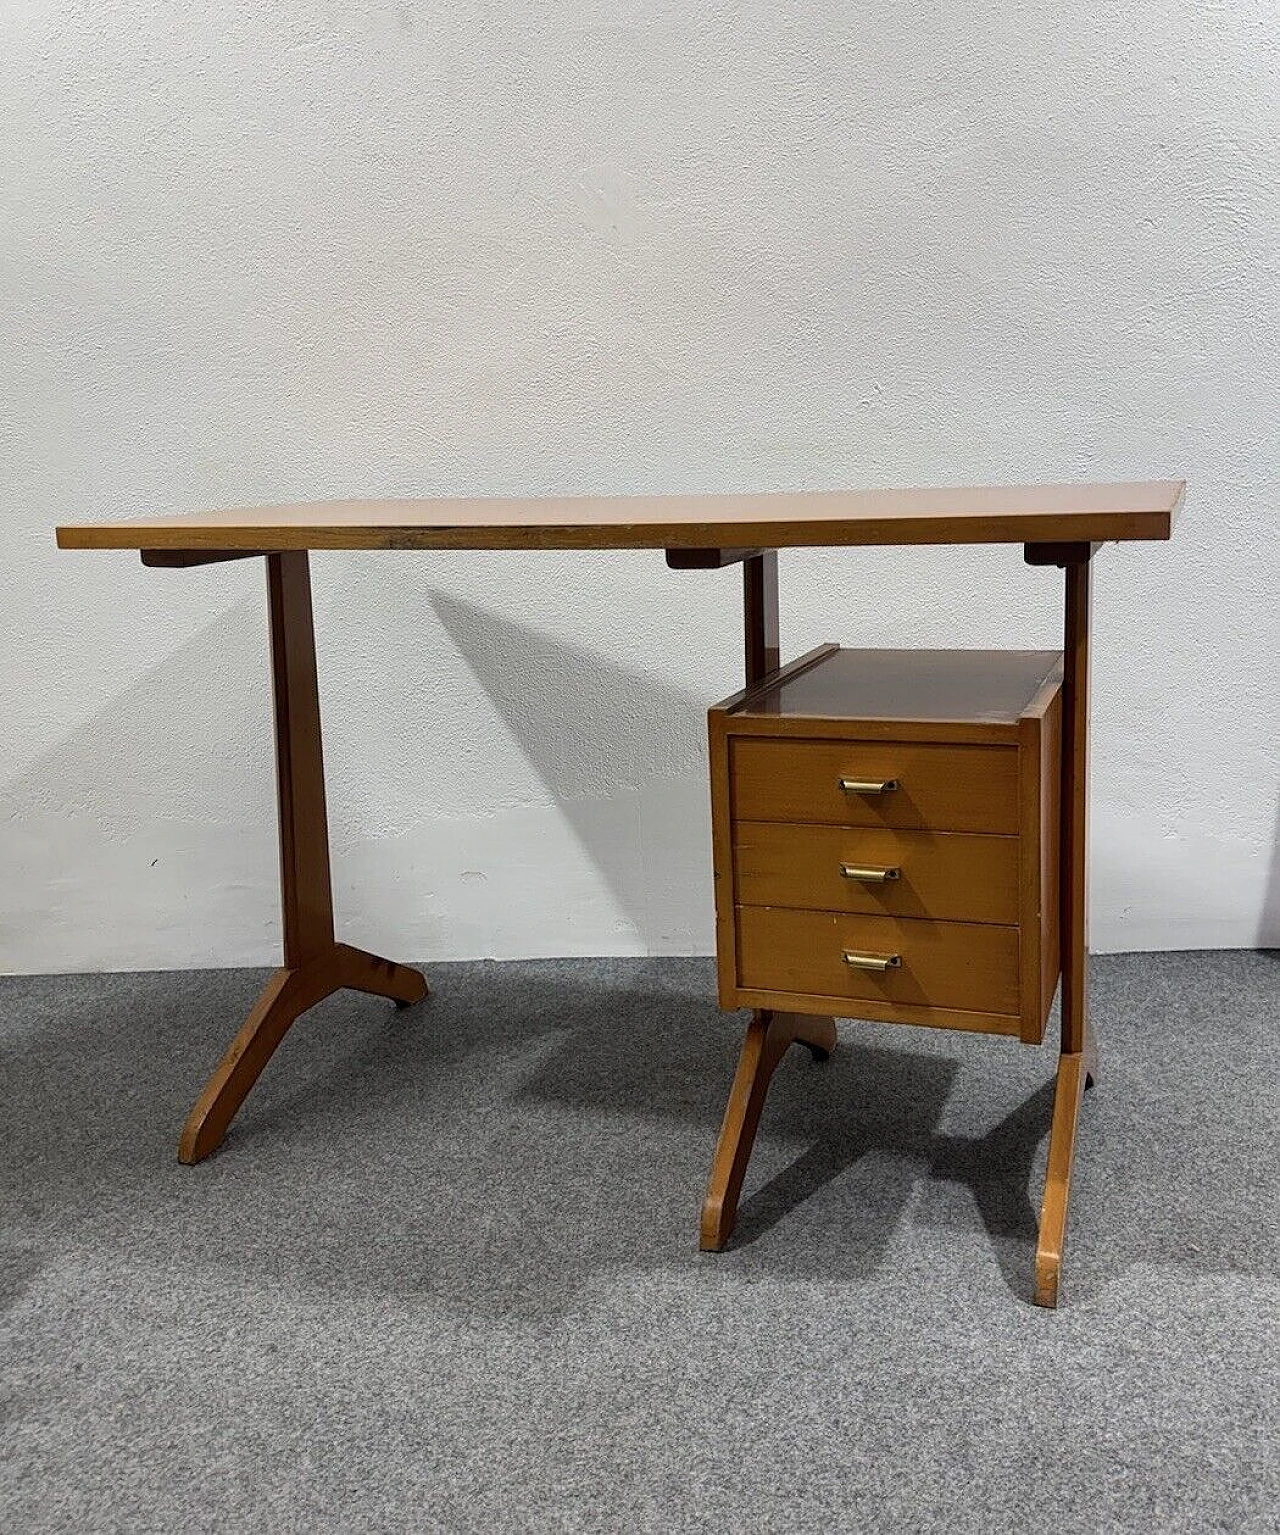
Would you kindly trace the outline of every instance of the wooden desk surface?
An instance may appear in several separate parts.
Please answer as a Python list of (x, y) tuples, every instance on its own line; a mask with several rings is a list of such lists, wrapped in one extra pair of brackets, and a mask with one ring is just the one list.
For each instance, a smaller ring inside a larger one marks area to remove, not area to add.
[(339, 501), (233, 510), (57, 528), (61, 548), (251, 551), (343, 549), (517, 549), (760, 548), (1167, 540), (1184, 493), (1184, 481), (715, 495), (508, 499), (494, 498)]

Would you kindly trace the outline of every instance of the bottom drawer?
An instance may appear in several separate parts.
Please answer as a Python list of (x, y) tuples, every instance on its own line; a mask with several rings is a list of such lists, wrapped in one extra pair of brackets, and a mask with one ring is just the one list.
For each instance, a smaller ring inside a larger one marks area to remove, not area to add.
[[(764, 907), (738, 907), (738, 982), (745, 989), (797, 993), (1004, 1014), (1019, 1013), (1019, 929), (981, 924), (865, 916)], [(896, 957), (900, 963), (883, 971), (860, 968), (844, 960), (845, 953)]]

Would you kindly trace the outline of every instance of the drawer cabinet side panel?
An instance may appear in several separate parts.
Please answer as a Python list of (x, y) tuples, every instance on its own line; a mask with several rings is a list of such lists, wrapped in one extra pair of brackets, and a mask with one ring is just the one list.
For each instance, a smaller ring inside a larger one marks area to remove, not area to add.
[(734, 892), (733, 841), (729, 756), (728, 717), (722, 709), (712, 709), (708, 716), (709, 770), (711, 793), (713, 872), (715, 911), (718, 1000), (721, 1007), (730, 1011), (740, 1005), (737, 998), (737, 934)]
[(1020, 924), (1023, 935), (1021, 974), (1021, 1039), (1033, 1045), (1042, 1042), (1048, 1012), (1055, 991), (1059, 961), (1058, 938), (1059, 801), (1061, 722), (1061, 691), (1057, 691), (1040, 714), (1024, 717), (1020, 724), (1020, 777), (1019, 796), (1022, 825), (1019, 847), (1021, 906)]
[(1041, 908), (1043, 915), (1041, 958), (1042, 962), (1039, 1037), (1043, 1036), (1044, 1024), (1057, 989), (1061, 966), (1060, 882), (1061, 866), (1061, 803), (1062, 695), (1060, 691), (1045, 719), (1041, 744), (1042, 755), (1040, 844), (1042, 849), (1041, 868)]

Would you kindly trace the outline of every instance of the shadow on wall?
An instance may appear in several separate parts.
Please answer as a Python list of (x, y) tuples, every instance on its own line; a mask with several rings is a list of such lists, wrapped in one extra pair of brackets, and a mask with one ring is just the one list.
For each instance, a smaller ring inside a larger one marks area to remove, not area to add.
[[(649, 953), (669, 951), (666, 889), (696, 878), (710, 901), (710, 841), (705, 773), (705, 713), (708, 699), (615, 664), (598, 655), (437, 590), (428, 594), (437, 617), (545, 789), (551, 795)], [(632, 815), (601, 814), (602, 803), (622, 802), (634, 807)]]
[[(136, 951), (145, 957), (164, 944), (164, 932), (187, 933), (192, 926), (191, 891), (200, 888), (206, 901), (199, 921), (217, 928), (217, 905), (225, 904), (231, 927), (249, 905), (267, 948), (276, 911), (274, 850), (260, 837), (261, 825), (274, 818), (269, 682), (262, 660), (266, 627), (261, 598), (256, 593), (219, 610), (201, 629), (122, 690), (102, 698), (101, 707), (3, 787), (8, 817), (0, 831), (5, 878), (0, 896), (0, 921), (15, 967), (55, 965), (66, 952), (57, 934), (79, 932), (75, 946), (85, 965), (112, 968), (130, 958), (118, 935), (129, 929), (140, 935)], [(241, 785), (247, 780), (262, 784), (260, 821), (246, 823)], [(129, 913), (112, 932), (102, 923), (105, 898)], [(200, 877), (216, 867), (238, 867), (244, 872), (214, 884)], [(229, 836), (242, 844), (230, 855)], [(182, 729), (172, 723), (180, 705)], [(230, 958), (244, 960), (241, 946)]]
[(1280, 801), (1278, 799), (1273, 837), (1272, 859), (1268, 883), (1264, 896), (1257, 935), (1257, 946), (1261, 948), (1280, 948)]
[[(192, 963), (259, 963), (273, 954), (278, 923), (270, 689), (264, 604), (257, 582), (228, 608), (224, 591), (203, 627), (126, 685), (103, 695), (98, 708), (3, 787), (8, 816), (0, 826), (0, 915), (6, 963), (16, 969), (63, 969), (71, 952), (77, 969), (148, 965), (169, 947)], [(705, 707), (709, 700), (439, 592), (429, 594), (439, 621), (618, 904), (618, 912), (648, 952), (688, 952), (690, 925), (711, 933), (710, 846), (705, 768)], [(129, 918), (107, 914), (105, 892)], [(247, 809), (244, 785), (254, 785)]]
[[(270, 676), (264, 660), (266, 641), (265, 605), (257, 589), (219, 610), (207, 623), (120, 691), (103, 697), (101, 707), (8, 783), (15, 805), (42, 809), (60, 802), (106, 814), (119, 803), (119, 779), (127, 772), (131, 801), (144, 801), (149, 814), (185, 808), (193, 793), (207, 791), (211, 802), (224, 790), (224, 805), (204, 804), (203, 813), (241, 809), (242, 792), (225, 777), (234, 765), (240, 772), (250, 756), (273, 771), (270, 735)], [(174, 728), (175, 709), (181, 705), (182, 728)]]

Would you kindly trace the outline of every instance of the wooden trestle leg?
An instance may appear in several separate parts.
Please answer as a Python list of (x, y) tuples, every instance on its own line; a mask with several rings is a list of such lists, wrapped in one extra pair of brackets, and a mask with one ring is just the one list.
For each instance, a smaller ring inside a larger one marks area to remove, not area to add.
[(1064, 1246), (1076, 1129), (1083, 1092), (1096, 1076), (1096, 1046), (1087, 1014), (1087, 765), (1089, 689), (1090, 544), (1044, 549), (1044, 560), (1028, 551), (1028, 560), (1063, 564), (1066, 574), (1060, 907), (1062, 970), (1061, 1011), (1061, 1044), (1035, 1267), (1035, 1300), (1040, 1306), (1056, 1307)]
[(825, 1060), (836, 1046), (836, 1028), (834, 1019), (755, 1010), (749, 1023), (717, 1144), (700, 1224), (700, 1247), (704, 1250), (720, 1250), (728, 1243), (736, 1218), (738, 1201), (770, 1080), (779, 1061), (793, 1042), (804, 1043), (818, 1060)]
[(335, 941), (309, 563), (306, 551), (266, 555), (268, 583), (277, 769), (283, 928), (283, 966), (274, 973), (189, 1115), (180, 1139), (179, 1160), (192, 1165), (215, 1151), (239, 1107), (297, 1016), (340, 988), (360, 990), (410, 1005), (427, 995), (427, 982), (417, 971)]
[[(756, 1011), (750, 1020), (719, 1135), (700, 1223), (700, 1247), (704, 1250), (721, 1250), (729, 1240), (736, 1218), (738, 1201), (768, 1087), (776, 1066), (792, 1042), (805, 1044), (818, 1059), (826, 1059), (836, 1045), (836, 1025), (830, 1017)], [(744, 624), (746, 685), (760, 682), (780, 665), (777, 559), (776, 550), (751, 552), (744, 560)]]

